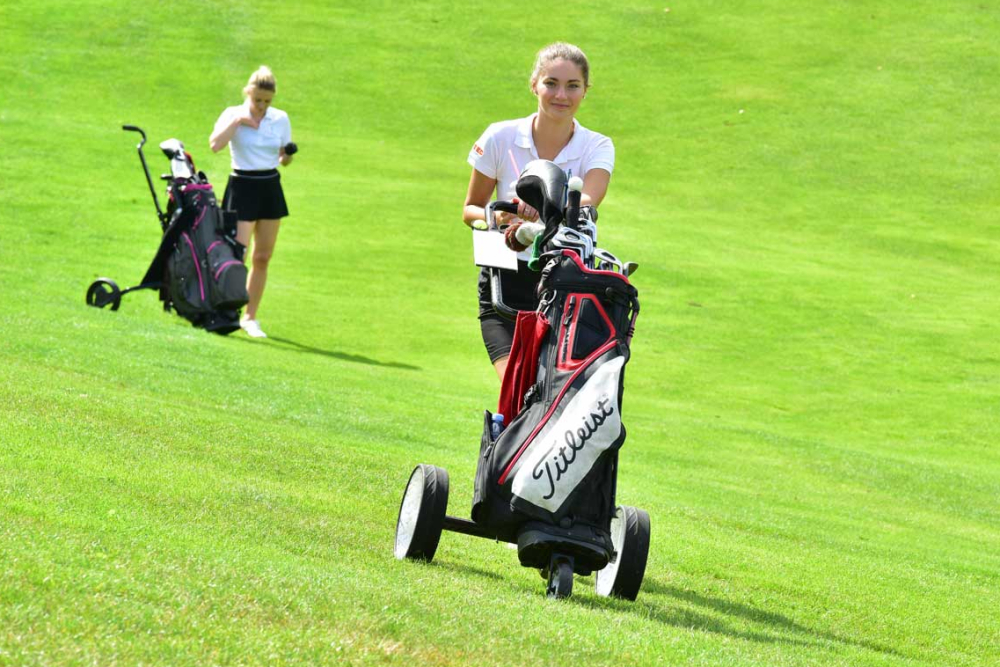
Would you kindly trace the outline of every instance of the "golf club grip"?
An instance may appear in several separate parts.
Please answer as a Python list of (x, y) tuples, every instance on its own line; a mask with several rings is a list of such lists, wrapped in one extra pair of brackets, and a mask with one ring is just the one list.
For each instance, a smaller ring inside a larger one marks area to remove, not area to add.
[(580, 225), (580, 214), (581, 192), (577, 190), (570, 190), (568, 194), (568, 205), (566, 211), (566, 217), (567, 225), (572, 228), (578, 229)]

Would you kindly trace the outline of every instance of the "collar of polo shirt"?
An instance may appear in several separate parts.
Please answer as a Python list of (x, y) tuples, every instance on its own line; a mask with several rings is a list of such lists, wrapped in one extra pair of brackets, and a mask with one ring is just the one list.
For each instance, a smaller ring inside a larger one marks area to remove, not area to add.
[[(580, 123), (574, 118), (574, 131), (570, 141), (559, 153), (555, 162), (566, 162), (580, 157), (585, 141), (582, 135)], [(518, 125), (515, 143), (518, 147), (529, 149), (537, 159), (538, 153), (533, 141), (532, 126), (537, 113), (523, 119)]]
[[(265, 111), (265, 114), (262, 116), (261, 121), (266, 119), (270, 120), (269, 116), (271, 115), (272, 107), (268, 107)], [(243, 104), (243, 107), (250, 111), (252, 105), (249, 99), (246, 99)]]

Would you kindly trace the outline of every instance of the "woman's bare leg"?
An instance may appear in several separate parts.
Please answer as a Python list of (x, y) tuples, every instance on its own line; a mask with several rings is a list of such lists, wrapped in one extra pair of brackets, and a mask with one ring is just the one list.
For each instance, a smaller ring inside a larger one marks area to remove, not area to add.
[(252, 234), (253, 233), (256, 221), (237, 221), (237, 227), (236, 240), (245, 247), (249, 246)]
[(245, 318), (255, 320), (257, 312), (266, 284), (268, 268), (274, 249), (280, 226), (280, 219), (263, 219), (256, 221), (253, 231), (253, 246), (251, 256), (251, 267), (248, 277), (247, 287), (249, 295), (249, 300), (246, 311)]
[(509, 356), (505, 356), (496, 360), (493, 365), (501, 381), (503, 380), (508, 363)]

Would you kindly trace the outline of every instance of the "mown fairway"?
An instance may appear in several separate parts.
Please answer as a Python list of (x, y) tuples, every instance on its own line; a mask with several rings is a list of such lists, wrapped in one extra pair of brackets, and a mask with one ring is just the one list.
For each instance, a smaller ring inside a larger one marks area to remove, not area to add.
[[(0, 10), (0, 664), (795, 665), (979, 665), (1000, 663), (1000, 475), (997, 377), (1000, 373), (1000, 138), (1000, 10), (993, 2), (581, 1), (462, 3), (445, 0), (307, 2), (4, 0)], [(601, 214), (602, 246), (642, 266), (635, 278), (643, 305), (627, 376), (619, 500), (651, 513), (653, 540), (644, 588), (635, 604), (597, 597), (584, 577), (568, 601), (547, 601), (542, 580), (502, 544), (446, 533), (432, 565), (396, 562), (391, 547), (398, 502), (413, 464), (434, 463), (451, 472), (451, 515), (468, 516), (482, 408), (494, 406), (498, 386), (480, 342), (469, 234), (459, 220), (471, 143), (490, 122), (532, 112), (527, 79), (536, 49), (555, 38), (578, 43), (591, 57), (593, 85), (579, 120), (615, 139), (618, 164)], [(159, 240), (152, 204), (126, 122), (145, 127), (154, 176), (167, 169), (158, 141), (179, 137), (222, 193), (229, 162), (206, 147), (213, 123), (261, 62), (272, 67), (301, 152), (284, 176), (292, 216), (282, 229), (260, 318), (271, 339), (210, 336), (161, 311), (152, 291), (127, 295), (118, 313), (86, 307), (85, 288), (98, 275), (132, 286), (143, 275)]]

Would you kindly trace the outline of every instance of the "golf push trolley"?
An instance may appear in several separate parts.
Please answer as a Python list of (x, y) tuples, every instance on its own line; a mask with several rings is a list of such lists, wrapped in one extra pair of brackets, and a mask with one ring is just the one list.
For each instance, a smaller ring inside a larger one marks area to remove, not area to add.
[(196, 170), (191, 156), (177, 138), (164, 141), (158, 146), (170, 162), (170, 173), (161, 175), (160, 179), (167, 182), (167, 207), (165, 212), (161, 207), (143, 151), (147, 136), (140, 127), (125, 124), (122, 130), (140, 133), (141, 137), (137, 150), (155, 207), (162, 235), (156, 255), (139, 284), (122, 290), (111, 278), (101, 277), (92, 282), (86, 293), (86, 304), (117, 311), (124, 295), (137, 290), (157, 289), (165, 311), (173, 310), (196, 326), (220, 334), (227, 334), (239, 329), (238, 312), (248, 301), (246, 286), (247, 271), (243, 261), (244, 247), (235, 240), (236, 212), (220, 210), (212, 187), (204, 173)]
[[(537, 311), (516, 311), (504, 304), (498, 268), (489, 268), (494, 309), (517, 323), (496, 415), (485, 412), (470, 520), (447, 515), (449, 480), (446, 469), (422, 463), (412, 471), (402, 498), (396, 528), (394, 554), (397, 559), (433, 560), (443, 530), (516, 544), (520, 565), (538, 569), (547, 582), (548, 597), (561, 598), (571, 596), (575, 575), (595, 574), (597, 594), (635, 600), (644, 576), (650, 537), (649, 516), (644, 510), (615, 504), (618, 454), (627, 434), (620, 418), (624, 369), (639, 308), (638, 295), (627, 276), (638, 267), (596, 247), (596, 210), (580, 206), (582, 179), (570, 177), (551, 161), (535, 160), (524, 168), (515, 187), (518, 198), (539, 211), (541, 223), (523, 223), (515, 232), (520, 243), (531, 244), (530, 270), (540, 270)], [(517, 202), (494, 202), (485, 207), (489, 230), (472, 233), (497, 233), (493, 211), (517, 212)]]

